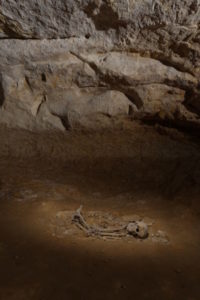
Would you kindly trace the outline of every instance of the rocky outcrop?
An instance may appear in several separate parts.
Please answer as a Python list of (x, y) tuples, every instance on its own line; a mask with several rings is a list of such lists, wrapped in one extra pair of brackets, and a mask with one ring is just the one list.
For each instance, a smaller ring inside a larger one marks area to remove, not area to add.
[(0, 124), (5, 124), (10, 127), (18, 127), (32, 130), (53, 129), (65, 130), (82, 126), (86, 127), (111, 126), (115, 120), (121, 117), (131, 119), (171, 121), (174, 125), (194, 126), (198, 128), (200, 121), (200, 5), (199, 0), (171, 0), (167, 1), (155, 0), (106, 0), (26, 1), (0, 0)]

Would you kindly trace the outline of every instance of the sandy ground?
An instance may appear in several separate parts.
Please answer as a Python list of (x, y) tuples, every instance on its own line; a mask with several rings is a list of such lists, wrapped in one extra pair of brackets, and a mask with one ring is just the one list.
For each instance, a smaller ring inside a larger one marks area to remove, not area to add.
[[(131, 130), (110, 132), (70, 134), (59, 142), (58, 137), (40, 137), (24, 132), (15, 134), (6, 132), (7, 140), (1, 131), (0, 189), (0, 300), (18, 300), (115, 299), (149, 299), (156, 300), (165, 299), (200, 300), (200, 294), (200, 204), (199, 200), (200, 194), (200, 159), (198, 143), (174, 132), (162, 134), (152, 128), (139, 128)], [(170, 243), (155, 242), (150, 238), (141, 242), (135, 238), (131, 241), (123, 240), (103, 240), (87, 237), (82, 233), (75, 235), (59, 235), (63, 225), (57, 217), (60, 212), (76, 210), (82, 204), (85, 212), (98, 211), (116, 215), (120, 217), (131, 214), (154, 220), (152, 231), (165, 231)]]

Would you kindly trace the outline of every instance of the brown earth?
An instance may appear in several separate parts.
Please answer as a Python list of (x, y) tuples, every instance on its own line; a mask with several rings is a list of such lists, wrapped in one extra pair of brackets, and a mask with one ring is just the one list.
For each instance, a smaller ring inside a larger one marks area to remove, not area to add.
[[(125, 130), (98, 132), (75, 132), (62, 135), (58, 134), (41, 134), (1, 129), (0, 190), (0, 300), (29, 300), (104, 299), (168, 299), (198, 300), (200, 296), (199, 280), (200, 276), (200, 207), (199, 200), (200, 164), (199, 145), (198, 141), (174, 130), (141, 126), (138, 124)], [(114, 214), (120, 216), (134, 214), (155, 220), (154, 229), (165, 231), (169, 239), (169, 244), (153, 242), (150, 238), (144, 241), (134, 240), (130, 242), (122, 240), (107, 241), (89, 238), (81, 234), (77, 236), (58, 236), (52, 229), (58, 212), (77, 209), (82, 204), (85, 212), (93, 210)]]

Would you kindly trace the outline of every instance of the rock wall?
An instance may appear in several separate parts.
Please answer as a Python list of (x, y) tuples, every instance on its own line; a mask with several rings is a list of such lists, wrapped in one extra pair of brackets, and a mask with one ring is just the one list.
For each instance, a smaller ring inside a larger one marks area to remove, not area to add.
[(32, 130), (58, 129), (63, 131), (81, 126), (89, 128), (116, 126), (118, 119), (134, 119), (170, 122), (175, 125), (199, 127), (200, 121), (200, 0), (56, 0), (26, 0), (0, 0), (0, 124)]

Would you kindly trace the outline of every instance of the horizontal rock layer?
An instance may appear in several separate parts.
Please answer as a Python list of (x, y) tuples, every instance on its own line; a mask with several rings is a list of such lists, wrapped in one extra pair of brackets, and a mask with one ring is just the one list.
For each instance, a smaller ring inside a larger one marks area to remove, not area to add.
[(140, 1), (122, 0), (115, 1), (103, 0), (29, 1), (0, 0), (0, 123), (12, 127), (18, 127), (32, 130), (51, 129), (57, 129), (64, 130), (81, 126), (92, 128), (115, 126), (116, 120), (122, 118), (173, 122), (174, 125), (199, 126), (200, 101), (200, 4), (198, 0), (179, 1), (170, 1), (146, 0)]

